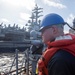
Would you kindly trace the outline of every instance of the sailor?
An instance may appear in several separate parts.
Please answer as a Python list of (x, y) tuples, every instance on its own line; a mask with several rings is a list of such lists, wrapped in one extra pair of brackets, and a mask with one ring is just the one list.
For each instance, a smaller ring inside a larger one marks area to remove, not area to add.
[(47, 14), (43, 19), (41, 23), (41, 25), (40, 29), (43, 42), (47, 45), (47, 49), (45, 51), (42, 55), (38, 62), (38, 73), (39, 71), (38, 75), (75, 75), (75, 35), (71, 34), (64, 34), (64, 25), (67, 24), (61, 16), (55, 13), (49, 13), (51, 14)]

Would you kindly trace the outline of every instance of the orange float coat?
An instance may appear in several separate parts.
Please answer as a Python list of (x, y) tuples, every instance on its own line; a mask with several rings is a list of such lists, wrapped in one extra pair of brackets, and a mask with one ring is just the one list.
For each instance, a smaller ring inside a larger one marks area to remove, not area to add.
[(43, 54), (41, 58), (39, 59), (38, 64), (38, 71), (39, 71), (38, 75), (48, 75), (48, 71), (47, 67), (48, 63), (51, 58), (58, 50), (62, 49), (66, 51), (71, 53), (71, 54), (75, 56), (75, 36), (71, 34), (68, 34), (64, 36), (68, 36), (67, 35), (71, 36), (72, 39), (69, 39), (57, 40), (53, 42), (48, 42), (48, 47), (44, 53)]

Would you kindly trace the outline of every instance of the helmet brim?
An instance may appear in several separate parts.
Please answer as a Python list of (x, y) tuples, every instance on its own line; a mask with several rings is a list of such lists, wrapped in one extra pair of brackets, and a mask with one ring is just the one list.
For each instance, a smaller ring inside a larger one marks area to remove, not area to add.
[[(43, 31), (42, 30), (47, 28), (48, 27), (49, 27), (53, 26), (51, 25), (49, 26), (45, 27), (47, 26), (44, 26), (40, 27), (39, 32)], [(68, 22), (64, 22), (63, 24), (62, 22), (62, 25), (66, 25), (67, 23)], [(54, 25), (55, 25), (55, 24), (54, 23)], [(57, 25), (58, 25), (58, 24), (57, 23)]]

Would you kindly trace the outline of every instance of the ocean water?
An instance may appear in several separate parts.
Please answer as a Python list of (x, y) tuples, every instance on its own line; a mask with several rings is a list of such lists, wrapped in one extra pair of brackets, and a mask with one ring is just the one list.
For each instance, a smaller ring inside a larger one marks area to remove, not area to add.
[[(0, 73), (3, 72), (5, 72), (3, 73), (9, 72), (11, 66), (13, 61), (15, 62), (14, 63), (12, 69), (13, 70), (17, 69), (16, 68), (16, 61), (14, 61), (15, 58), (15, 53), (0, 53)], [(22, 66), (22, 62), (24, 57), (24, 53), (20, 53), (22, 52), (18, 53), (18, 62), (20, 64), (18, 64), (20, 68)]]
[[(16, 57), (16, 54), (15, 53), (0, 53), (0, 73), (8, 73), (10, 71), (10, 68), (11, 68), (12, 64), (14, 62), (13, 67), (12, 68), (11, 71), (16, 70), (16, 60), (15, 57)], [(25, 64), (27, 64), (27, 60), (26, 59), (27, 59), (27, 52), (28, 52), (28, 50), (25, 50), (25, 52), (18, 52), (18, 68), (22, 68), (22, 67), (25, 67)], [(40, 56), (40, 55), (35, 55), (34, 56), (31, 54), (31, 52), (28, 53), (29, 54), (29, 65), (31, 65), (29, 69), (30, 71), (32, 70), (32, 61), (34, 61), (35, 62), (36, 61), (37, 64), (37, 61)], [(34, 67), (36, 64), (34, 64)], [(27, 69), (27, 67), (26, 68)], [(31, 73), (29, 72), (29, 73)], [(15, 59), (15, 60), (14, 59)], [(27, 66), (27, 65), (26, 65)], [(13, 74), (14, 75), (14, 74)], [(23, 74), (22, 74), (23, 75)], [(25, 74), (24, 75), (25, 75)]]

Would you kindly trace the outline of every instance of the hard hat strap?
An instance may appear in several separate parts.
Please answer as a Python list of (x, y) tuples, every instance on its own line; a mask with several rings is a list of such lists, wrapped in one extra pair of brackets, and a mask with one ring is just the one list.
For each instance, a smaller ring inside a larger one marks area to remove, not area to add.
[(66, 23), (71, 29), (75, 30), (75, 28), (71, 27), (68, 23)]

